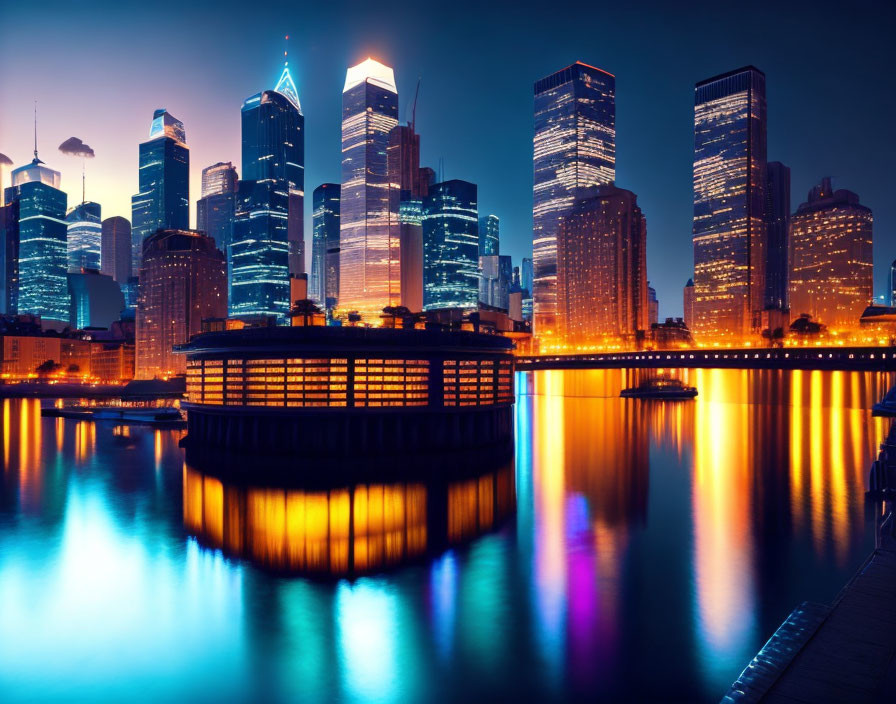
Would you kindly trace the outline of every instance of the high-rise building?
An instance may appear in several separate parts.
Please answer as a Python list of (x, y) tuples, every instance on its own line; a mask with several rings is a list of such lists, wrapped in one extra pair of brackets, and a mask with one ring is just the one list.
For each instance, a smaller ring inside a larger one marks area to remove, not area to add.
[(695, 89), (694, 215), (693, 226), (695, 299), (695, 337), (726, 338), (738, 341), (759, 332), (766, 295), (765, 277), (766, 261), (766, 106), (764, 73), (750, 66), (698, 82)]
[(105, 275), (94, 269), (83, 269), (77, 272), (69, 272), (67, 276), (69, 296), (69, 322), (72, 327), (81, 330), (88, 328), (111, 328), (112, 324), (120, 319), (125, 303), (121, 289), (111, 276)]
[(451, 180), (433, 185), (429, 188), (429, 195), (423, 200), (423, 219), (422, 223), (424, 258), (423, 281), (424, 285), (423, 310), (448, 308), (474, 309), (478, 307), (479, 290), (477, 185), (465, 181)]
[(534, 284), (534, 272), (533, 259), (523, 257), (521, 264), (521, 277), (520, 284), (523, 292), (522, 299), (522, 311), (523, 319), (531, 322), (534, 312), (533, 290)]
[(423, 253), (422, 212), (423, 200), (427, 195), (433, 172), (420, 167), (420, 136), (415, 132), (415, 128), (413, 124), (395, 126), (390, 133), (387, 151), (387, 160), (390, 188), (390, 201), (391, 243), (399, 242), (400, 303), (415, 312), (422, 311), (423, 302)]
[(683, 290), (683, 307), (684, 323), (690, 330), (694, 323), (695, 288), (693, 280), (689, 278)]
[(68, 323), (69, 312), (67, 280), (67, 225), (65, 219), (67, 196), (60, 188), (61, 178), (60, 173), (47, 167), (38, 157), (35, 149), (35, 158), (31, 163), (12, 171), (12, 186), (6, 190), (7, 214), (6, 220), (7, 286), (7, 307), (9, 312), (38, 315), (47, 323), (63, 326)]
[[(5, 202), (0, 207), (0, 314), (14, 314), (15, 310), (14, 303), (17, 286), (18, 257), (17, 248), (18, 244), (17, 235), (17, 219), (13, 218), (14, 209), (12, 204), (6, 205)], [(5, 201), (5, 189), (0, 187)]]
[(101, 217), (101, 207), (99, 203), (85, 201), (71, 209), (66, 215), (68, 272), (78, 272), (83, 268), (100, 269), (102, 232)]
[(185, 358), (172, 352), (174, 345), (187, 342), (191, 336), (201, 332), (201, 319), (226, 317), (227, 301), (226, 263), (223, 254), (216, 248), (213, 239), (197, 231), (181, 230), (161, 230), (150, 236), (144, 244), (143, 261), (139, 277), (139, 289), (136, 320), (136, 378), (145, 379), (185, 373)]
[(767, 167), (766, 194), (766, 256), (765, 279), (766, 283), (765, 302), (765, 309), (785, 310), (789, 308), (788, 284), (790, 265), (790, 246), (789, 231), (790, 209), (790, 168), (779, 162), (768, 162)]
[(615, 179), (615, 77), (607, 72), (580, 62), (576, 63), (536, 82), (534, 88), (535, 127), (534, 132), (533, 252), (534, 278), (532, 293), (534, 297), (534, 331), (539, 337), (556, 333), (557, 295), (557, 239), (560, 222), (573, 206), (579, 188), (612, 183)]
[(164, 109), (158, 109), (154, 112), (148, 141), (139, 144), (139, 192), (132, 197), (132, 269), (136, 272), (139, 268), (143, 241), (158, 229), (185, 229), (189, 227), (189, 150), (186, 141), (184, 125)]
[(479, 291), (479, 301), (486, 305), (504, 309), (508, 309), (510, 292), (513, 278), (513, 269), (511, 257), (506, 255), (487, 255), (479, 257), (480, 272)]
[(888, 275), (888, 293), (889, 305), (896, 307), (896, 260), (894, 260), (890, 267)]
[(339, 308), (347, 312), (355, 311), (370, 321), (378, 320), (383, 308), (400, 304), (400, 248), (391, 226), (395, 218), (390, 209), (391, 203), (387, 157), (390, 131), (398, 124), (398, 96), (392, 69), (370, 58), (348, 69), (343, 92), (342, 125), (342, 177), (340, 219), (340, 273)]
[(121, 286), (125, 285), (132, 274), (131, 239), (131, 224), (125, 217), (115, 216), (103, 220), (101, 226), (101, 272), (112, 277)]
[(648, 281), (648, 318), (647, 323), (648, 327), (658, 324), (659, 320), (659, 310), (657, 294), (654, 287), (650, 286)]
[(304, 120), (295, 85), (286, 65), (274, 90), (266, 90), (247, 99), (242, 105), (242, 177), (236, 198), (233, 236), (228, 257), (230, 296), (229, 303), (231, 316), (287, 315), (290, 305), (289, 276), (304, 273), (304, 250), (302, 217), (304, 196)]
[(496, 255), (500, 255), (499, 219), (496, 215), (491, 214), (479, 218), (479, 257)]
[(339, 284), (339, 252), (340, 184), (326, 183), (317, 187), (313, 192), (312, 225), (313, 229), (311, 273), (309, 294), (311, 298), (328, 309), (336, 306)]
[(810, 314), (815, 321), (827, 325), (830, 330), (858, 329), (860, 315), (873, 298), (872, 211), (859, 203), (858, 194), (845, 190), (833, 191), (830, 178), (825, 178), (810, 191), (807, 202), (801, 204), (791, 218), (792, 267), (790, 285), (791, 316)]
[(646, 222), (634, 193), (610, 185), (579, 190), (580, 196), (560, 225), (557, 241), (557, 336), (567, 344), (593, 344), (632, 341), (637, 331), (647, 329), (649, 321), (648, 289), (646, 275)]
[(238, 182), (237, 170), (233, 167), (231, 162), (219, 162), (202, 170), (202, 197), (197, 202), (197, 229), (212, 237), (220, 250), (226, 253), (232, 239), (234, 218), (234, 208)]

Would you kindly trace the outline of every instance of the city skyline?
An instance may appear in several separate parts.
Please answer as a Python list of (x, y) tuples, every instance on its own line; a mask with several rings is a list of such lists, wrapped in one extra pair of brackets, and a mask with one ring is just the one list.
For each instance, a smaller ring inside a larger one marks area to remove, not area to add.
[[(697, 81), (750, 63), (767, 75), (769, 111), (769, 155), (793, 168), (793, 193), (804, 193), (826, 175), (834, 176), (834, 185), (856, 191), (876, 214), (875, 295), (886, 291), (886, 263), (894, 259), (888, 239), (896, 214), (887, 199), (883, 117), (895, 98), (886, 90), (885, 49), (876, 40), (881, 29), (869, 21), (865, 31), (826, 42), (838, 29), (822, 10), (804, 18), (795, 10), (768, 26), (766, 46), (758, 47), (748, 37), (772, 12), (761, 6), (724, 37), (717, 30), (726, 14), (689, 12), (686, 20), (639, 14), (653, 40), (648, 51), (634, 51), (614, 36), (596, 36), (566, 17), (521, 21), (497, 37), (492, 30), (503, 18), (499, 7), (482, 11), (470, 54), (446, 64), (444, 40), (432, 36), (442, 20), (449, 27), (460, 24), (461, 8), (428, 17), (372, 18), (360, 11), (325, 43), (314, 30), (332, 20), (323, 9), (301, 18), (302, 32), (290, 28), (301, 19), (277, 6), (263, 7), (245, 20), (246, 35), (260, 38), (231, 51), (224, 39), (243, 35), (243, 25), (227, 15), (214, 37), (196, 37), (188, 51), (208, 51), (208, 62), (187, 63), (176, 73), (143, 76), (136, 86), (131, 71), (149, 56), (153, 42), (127, 31), (139, 25), (142, 11), (129, 9), (95, 20), (97, 29), (114, 20), (127, 41), (115, 36), (112, 48), (121, 50), (120, 66), (104, 68), (96, 80), (118, 96), (98, 122), (93, 109), (74, 99), (73, 79), (96, 59), (98, 52), (66, 34), (73, 10), (59, 4), (49, 17), (24, 7), (9, 8), (0, 36), (0, 59), (10, 60), (33, 26), (53, 48), (51, 56), (67, 55), (63, 66), (42, 56), (24, 65), (0, 84), (0, 151), (11, 157), (16, 168), (27, 162), (31, 146), (31, 96), (38, 100), (40, 153), (50, 167), (63, 172), (63, 186), (74, 206), (80, 161), (59, 155), (54, 146), (75, 133), (95, 147), (98, 156), (87, 166), (87, 199), (102, 203), (104, 216), (129, 215), (128, 199), (137, 189), (137, 144), (146, 140), (146, 114), (165, 106), (188, 126), (191, 151), (191, 221), (194, 225), (202, 168), (228, 159), (239, 167), (239, 104), (262, 85), (273, 84), (282, 69), (283, 34), (290, 32), (290, 64), (308, 121), (307, 192), (326, 181), (339, 181), (339, 108), (345, 68), (370, 55), (393, 67), (398, 81), (400, 121), (407, 121), (417, 78), (422, 77), (416, 120), (422, 139), (422, 164), (438, 167), (442, 156), (444, 178), (463, 178), (479, 185), (480, 210), (502, 218), (503, 250), (517, 262), (531, 252), (532, 84), (579, 59), (617, 75), (617, 182), (635, 192), (652, 225), (648, 240), (648, 268), (660, 300), (660, 316), (681, 315), (681, 287), (690, 275), (693, 86)], [(536, 29), (553, 39), (537, 57), (513, 56), (513, 72), (502, 72), (500, 81), (469, 78), (471, 70), (509, 52), (514, 38), (533, 34)], [(702, 51), (668, 62), (664, 54), (676, 43), (701, 38)], [(631, 12), (601, 7), (579, 14), (602, 12), (620, 31), (636, 21)], [(815, 36), (795, 36), (786, 30), (797, 20), (808, 22)], [(837, 78), (850, 79), (845, 90), (830, 96), (823, 86)], [(817, 72), (815, 48), (826, 46), (824, 78)], [(310, 252), (310, 204), (305, 207), (305, 252)], [(173, 58), (185, 56), (184, 48), (166, 47)], [(847, 132), (849, 140), (827, 140), (833, 132)], [(666, 24), (670, 37), (657, 36), (657, 27)], [(418, 40), (401, 30), (413, 23)], [(185, 9), (187, 20), (202, 11)]]

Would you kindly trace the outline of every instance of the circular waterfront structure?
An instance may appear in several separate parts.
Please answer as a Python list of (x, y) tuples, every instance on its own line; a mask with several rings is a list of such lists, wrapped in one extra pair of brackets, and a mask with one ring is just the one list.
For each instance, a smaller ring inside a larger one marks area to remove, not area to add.
[(187, 392), (188, 444), (202, 444), (225, 450), (304, 456), (369, 456), (465, 449), (502, 444), (512, 440), (512, 407), (514, 396), (512, 341), (504, 337), (463, 331), (339, 327), (299, 326), (243, 329), (200, 334), (177, 349), (187, 356)]

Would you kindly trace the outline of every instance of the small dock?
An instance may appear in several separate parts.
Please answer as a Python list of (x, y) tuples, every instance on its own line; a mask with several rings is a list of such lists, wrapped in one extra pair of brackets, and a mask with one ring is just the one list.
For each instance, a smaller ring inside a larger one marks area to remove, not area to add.
[(889, 513), (880, 527), (877, 547), (831, 605), (804, 604), (797, 608), (750, 663), (722, 699), (724, 704), (761, 702), (769, 704), (896, 702), (896, 537), (893, 514)]

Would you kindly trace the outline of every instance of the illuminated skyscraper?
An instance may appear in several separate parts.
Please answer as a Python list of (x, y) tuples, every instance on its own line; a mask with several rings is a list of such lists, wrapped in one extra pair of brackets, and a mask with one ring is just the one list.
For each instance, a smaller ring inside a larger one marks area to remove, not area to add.
[(889, 306), (896, 306), (896, 260), (894, 260), (890, 267), (888, 274), (888, 290)]
[[(0, 205), (0, 314), (14, 314), (13, 302), (15, 298), (13, 290), (17, 291), (18, 254), (17, 249), (17, 223), (13, 218), (13, 205)], [(0, 188), (4, 202), (6, 189)]]
[(496, 215), (491, 214), (479, 218), (479, 256), (482, 257), (500, 254), (499, 219)]
[(189, 227), (189, 150), (186, 141), (184, 125), (164, 109), (157, 109), (154, 113), (148, 141), (139, 144), (139, 192), (132, 197), (132, 267), (135, 272), (139, 268), (143, 241), (159, 228), (185, 229)]
[(78, 272), (83, 268), (100, 269), (102, 230), (101, 219), (101, 207), (99, 203), (91, 202), (83, 202), (70, 210), (66, 216), (67, 228), (67, 246), (68, 272)]
[(610, 185), (579, 190), (580, 197), (561, 223), (557, 243), (557, 326), (559, 338), (568, 344), (609, 344), (633, 340), (637, 330), (647, 330), (649, 319), (648, 286), (646, 276), (646, 221), (639, 207), (635, 193)]
[(274, 90), (266, 90), (247, 99), (242, 106), (242, 175), (236, 199), (234, 229), (228, 259), (230, 279), (230, 316), (272, 315), (285, 316), (290, 308), (289, 276), (304, 273), (304, 250), (302, 217), (304, 193), (304, 119), (289, 68), (285, 67)]
[(647, 325), (648, 329), (652, 325), (658, 324), (659, 320), (658, 300), (655, 288), (650, 286), (648, 281), (648, 314)]
[(7, 307), (9, 312), (38, 315), (47, 323), (55, 323), (61, 326), (68, 325), (69, 305), (66, 273), (68, 261), (67, 252), (67, 225), (65, 219), (67, 195), (60, 190), (61, 180), (60, 173), (47, 167), (38, 157), (35, 149), (35, 158), (31, 163), (12, 171), (12, 186), (6, 190), (6, 201), (9, 209), (6, 217), (7, 257), (14, 256), (14, 262), (7, 261), (8, 293)]
[(325, 183), (317, 187), (313, 193), (313, 210), (312, 214), (313, 230), (311, 271), (309, 297), (328, 308), (334, 307), (338, 296), (339, 280), (339, 246), (340, 184)]
[(691, 329), (694, 323), (695, 286), (692, 278), (688, 280), (683, 290), (683, 309), (684, 321), (688, 328)]
[(399, 244), (400, 303), (415, 312), (421, 311), (423, 304), (423, 250), (422, 217), (423, 198), (427, 196), (433, 170), (420, 168), (420, 136), (416, 133), (413, 125), (398, 125), (390, 132), (387, 156), (390, 190), (390, 200), (391, 242)]
[(101, 272), (112, 277), (120, 286), (124, 286), (132, 275), (131, 246), (131, 225), (127, 219), (119, 216), (115, 216), (102, 221), (101, 248)]
[(766, 269), (765, 274), (766, 282), (765, 305), (767, 309), (785, 310), (789, 308), (788, 283), (790, 267), (790, 244), (789, 231), (790, 209), (790, 168), (779, 162), (768, 162), (767, 167), (766, 196)]
[(424, 260), (423, 279), (424, 286), (423, 309), (459, 308), (471, 310), (477, 308), (479, 294), (477, 185), (465, 181), (453, 180), (432, 185), (429, 189), (429, 195), (423, 200), (423, 220), (422, 224)]
[(809, 192), (808, 201), (800, 205), (791, 218), (792, 267), (790, 285), (791, 314), (793, 318), (806, 313), (832, 330), (857, 329), (863, 309), (871, 303), (873, 294), (872, 211), (859, 203), (858, 194), (845, 190), (833, 191), (830, 178), (825, 178)]
[(185, 373), (185, 357), (172, 353), (173, 345), (187, 342), (191, 336), (200, 333), (202, 318), (225, 317), (227, 309), (226, 261), (211, 238), (197, 231), (181, 230), (162, 230), (150, 236), (144, 244), (143, 261), (139, 277), (139, 289), (136, 320), (136, 378), (144, 379)]
[(522, 301), (522, 312), (524, 320), (532, 321), (533, 315), (534, 303), (533, 298), (534, 276), (533, 258), (523, 258), (521, 263), (520, 284), (523, 292)]
[(557, 241), (559, 225), (563, 217), (573, 206), (578, 188), (612, 183), (615, 179), (615, 79), (612, 74), (580, 62), (576, 63), (536, 82), (534, 88), (535, 129), (534, 134), (533, 252), (534, 268), (534, 331), (539, 337), (556, 333), (557, 291)]
[(480, 272), (479, 291), (479, 301), (486, 305), (504, 309), (508, 309), (509, 303), (509, 296), (513, 275), (513, 269), (511, 257), (506, 255), (486, 255), (479, 257)]
[(212, 237), (220, 250), (225, 253), (232, 239), (234, 216), (234, 208), (238, 182), (237, 172), (230, 162), (219, 162), (202, 170), (202, 197), (197, 202), (197, 229)]
[(340, 220), (340, 275), (339, 308), (344, 311), (356, 311), (369, 321), (377, 320), (383, 307), (400, 304), (400, 277), (399, 244), (390, 225), (395, 217), (390, 210), (390, 184), (387, 161), (387, 153), (390, 133), (397, 123), (398, 113), (397, 90), (392, 69), (370, 58), (348, 69), (343, 92), (342, 127), (342, 178)]
[(766, 178), (766, 116), (765, 75), (756, 68), (749, 66), (697, 83), (695, 92), (694, 216), (693, 225), (695, 299), (695, 337), (726, 338), (737, 341), (759, 331), (765, 300), (766, 237), (765, 204)]

